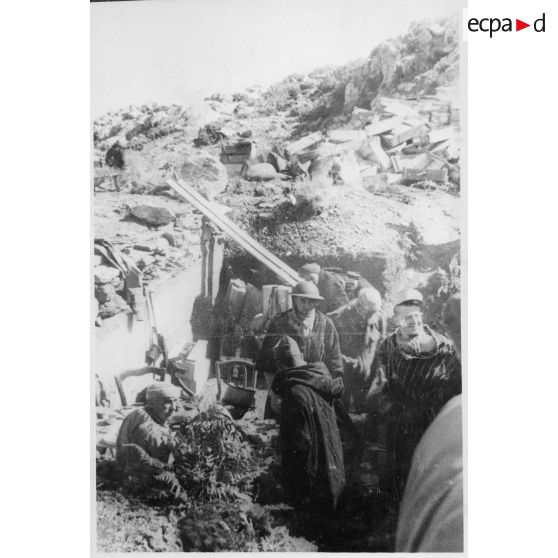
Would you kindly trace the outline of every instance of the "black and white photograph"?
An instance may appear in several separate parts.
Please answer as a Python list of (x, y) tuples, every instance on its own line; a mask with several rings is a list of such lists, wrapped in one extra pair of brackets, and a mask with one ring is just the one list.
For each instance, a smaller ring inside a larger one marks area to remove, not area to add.
[(95, 401), (92, 410), (92, 527), (96, 553), (273, 552), (463, 553), (466, 549), (466, 415), (467, 371), (462, 362), (462, 308), (466, 303), (467, 264), (464, 255), (467, 185), (461, 169), (466, 150), (467, 73), (462, 20), (464, 0), (215, 0), (91, 1), (91, 380)]

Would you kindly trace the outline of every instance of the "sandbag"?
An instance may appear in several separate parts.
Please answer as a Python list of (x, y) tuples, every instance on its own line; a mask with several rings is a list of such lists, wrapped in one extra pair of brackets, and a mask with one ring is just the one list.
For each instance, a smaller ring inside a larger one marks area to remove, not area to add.
[(249, 180), (271, 180), (277, 178), (277, 173), (275, 169), (272, 164), (268, 163), (259, 163), (249, 167), (246, 172), (246, 178)]

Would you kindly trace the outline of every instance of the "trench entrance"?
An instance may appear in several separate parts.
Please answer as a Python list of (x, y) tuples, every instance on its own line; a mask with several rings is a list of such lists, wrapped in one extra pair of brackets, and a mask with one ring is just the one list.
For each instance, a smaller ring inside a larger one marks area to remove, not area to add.
[[(208, 525), (218, 517), (233, 529), (232, 517), (250, 516), (253, 526), (263, 517), (269, 518), (271, 528), (262, 528), (254, 550), (298, 550), (387, 552), (393, 550), (396, 521), (396, 504), (382, 486), (389, 469), (383, 432), (362, 415), (351, 415), (359, 435), (357, 446), (345, 451), (346, 485), (335, 514), (303, 513), (291, 508), (282, 485), (278, 425), (266, 414), (267, 386), (263, 377), (256, 377), (254, 402), (246, 413), (228, 404), (229, 411), (252, 445), (253, 459), (245, 466), (253, 469), (253, 482), (248, 509), (217, 501), (183, 507), (174, 503), (158, 505), (123, 496), (108, 474), (100, 473), (102, 488), (98, 488), (100, 533), (107, 531), (105, 540), (116, 539), (109, 525), (123, 520), (122, 531), (127, 529), (126, 522), (137, 526), (138, 518), (166, 534), (159, 542), (149, 538), (151, 550), (167, 550), (175, 546), (177, 550), (233, 550), (237, 543), (231, 540), (222, 543), (221, 524), (215, 526), (213, 534), (208, 534)], [(227, 242), (216, 230), (202, 229), (201, 242), (202, 261), (197, 263), (196, 284), (184, 287), (197, 294), (189, 318), (192, 338), (187, 349), (174, 363), (190, 387), (194, 390), (201, 409), (214, 402), (219, 395), (215, 361), (239, 358), (255, 361), (267, 321), (272, 314), (288, 308), (289, 300), (275, 274), (255, 258)], [(360, 258), (347, 255), (314, 259), (323, 269), (348, 283), (355, 280), (355, 274), (371, 283), (387, 300), (408, 276), (416, 285), (417, 274), (422, 274), (426, 304), (427, 323), (435, 319), (444, 302), (443, 289), (451, 294), (438, 269), (452, 280), (451, 264), (457, 247), (446, 246), (439, 250), (424, 246), (422, 261), (389, 258), (379, 253)], [(295, 270), (309, 261), (294, 253), (282, 259)], [(280, 287), (274, 291), (270, 286)]]

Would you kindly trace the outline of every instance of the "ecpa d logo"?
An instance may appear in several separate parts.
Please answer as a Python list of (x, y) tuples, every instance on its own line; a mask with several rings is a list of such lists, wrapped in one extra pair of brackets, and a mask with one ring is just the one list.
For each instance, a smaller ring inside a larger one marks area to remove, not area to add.
[[(513, 27), (512, 18), (484, 18), (480, 19), (476, 18), (470, 18), (467, 25), (470, 32), (488, 32), (491, 39), (493, 34), (499, 32), (506, 32), (519, 31), (531, 26), (532, 25), (519, 19), (515, 18), (515, 30)], [(545, 32), (545, 13), (543, 13), (541, 17), (535, 20), (532, 26), (535, 32)]]

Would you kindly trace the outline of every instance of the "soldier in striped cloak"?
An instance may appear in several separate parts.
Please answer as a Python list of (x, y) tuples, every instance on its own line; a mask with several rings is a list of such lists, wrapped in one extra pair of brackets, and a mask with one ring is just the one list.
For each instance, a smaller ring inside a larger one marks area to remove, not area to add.
[(416, 289), (409, 289), (396, 294), (394, 313), (397, 329), (380, 344), (375, 364), (374, 383), (369, 394), (377, 421), (386, 421), (386, 443), (391, 462), (392, 481), (389, 485), (399, 500), (402, 494), (414, 451), (423, 434), (443, 406), (453, 397), (461, 393), (461, 366), (452, 342), (423, 323), (422, 318), (423, 296)]

